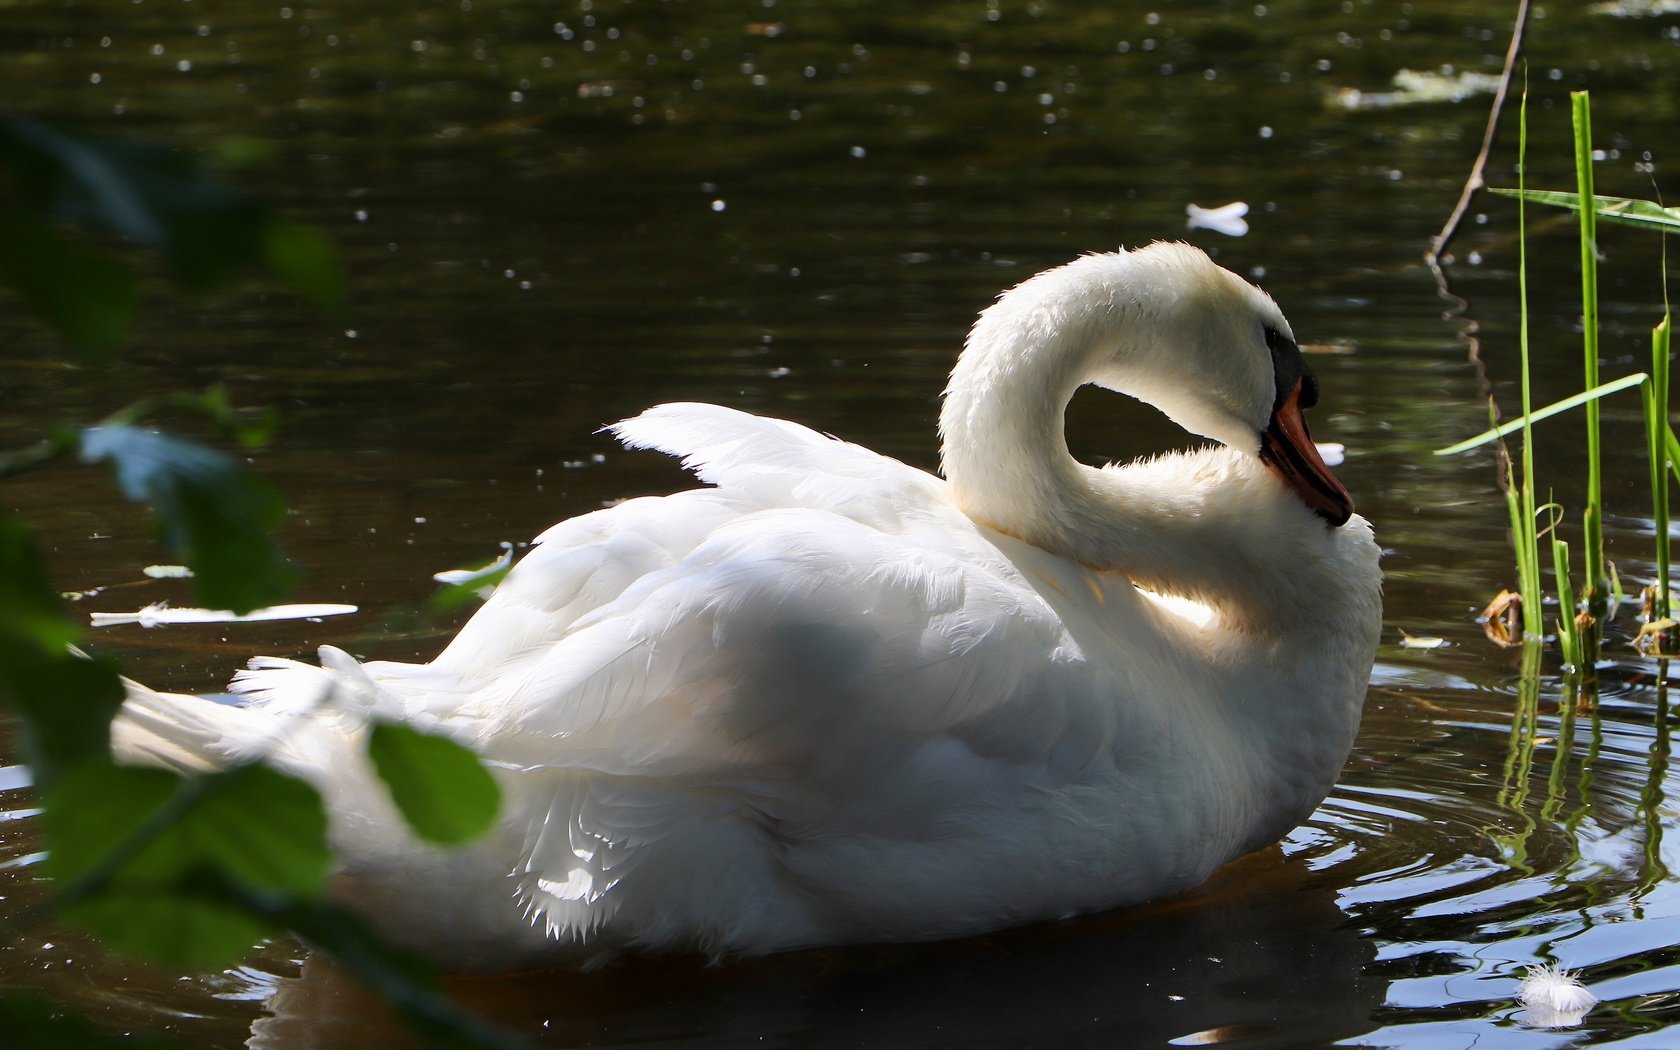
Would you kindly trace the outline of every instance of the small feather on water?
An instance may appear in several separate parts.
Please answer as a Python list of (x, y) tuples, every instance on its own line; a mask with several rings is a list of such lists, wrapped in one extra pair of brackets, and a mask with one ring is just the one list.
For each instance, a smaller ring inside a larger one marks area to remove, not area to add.
[(1571, 1027), (1579, 1024), (1584, 1014), (1598, 1002), (1597, 997), (1580, 983), (1576, 973), (1554, 965), (1530, 966), (1518, 988), (1518, 1000), (1526, 1009), (1523, 1022), (1533, 1027), (1548, 1028)]
[(169, 624), (246, 622), (297, 619), (308, 619), (349, 614), (359, 611), (356, 605), (321, 603), (283, 605), (260, 608), (244, 614), (237, 614), (231, 611), (169, 606), (162, 604), (149, 605), (133, 613), (90, 613), (90, 624), (95, 627), (135, 624), (148, 628)]
[(1187, 229), (1203, 228), (1234, 237), (1245, 236), (1250, 226), (1244, 218), (1249, 209), (1247, 203), (1238, 201), (1214, 208), (1203, 208), (1195, 204), (1187, 205)]

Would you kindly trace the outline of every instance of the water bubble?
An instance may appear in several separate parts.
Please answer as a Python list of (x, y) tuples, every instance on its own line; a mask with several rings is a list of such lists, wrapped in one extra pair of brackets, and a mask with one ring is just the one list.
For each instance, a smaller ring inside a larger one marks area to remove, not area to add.
[(1274, 133), (1273, 128), (1269, 126), (1262, 126), (1258, 132), (1260, 138), (1264, 140), (1268, 140), (1272, 138)]
[(715, 199), (710, 203), (711, 210), (715, 213), (720, 213), (726, 210), (727, 205), (725, 201), (721, 199)]
[(852, 146), (849, 152), (851, 157), (855, 159), (863, 159), (866, 155), (866, 149), (862, 146)]

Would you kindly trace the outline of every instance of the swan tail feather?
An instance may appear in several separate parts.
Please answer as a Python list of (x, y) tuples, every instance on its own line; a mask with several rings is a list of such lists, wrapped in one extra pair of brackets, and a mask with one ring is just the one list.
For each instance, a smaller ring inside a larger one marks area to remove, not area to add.
[(255, 657), (235, 676), (227, 695), (205, 696), (161, 692), (127, 679), (125, 701), (112, 725), (112, 751), (119, 761), (189, 772), (206, 772), (258, 759), (325, 790), (351, 765), (362, 764), (350, 753), (374, 701), (375, 685), (355, 661), (341, 650), (322, 648), (323, 667), (275, 657)]
[(657, 450), (680, 458), (685, 467), (710, 484), (747, 483), (762, 476), (815, 471), (836, 476), (879, 478), (884, 471), (902, 479), (926, 476), (876, 452), (789, 421), (755, 415), (716, 405), (697, 403), (666, 403), (605, 428), (628, 448)]
[(212, 772), (248, 758), (263, 729), (261, 715), (226, 699), (160, 692), (125, 678), (126, 699), (111, 727), (112, 752), (118, 760), (127, 764), (153, 766), (184, 773)]

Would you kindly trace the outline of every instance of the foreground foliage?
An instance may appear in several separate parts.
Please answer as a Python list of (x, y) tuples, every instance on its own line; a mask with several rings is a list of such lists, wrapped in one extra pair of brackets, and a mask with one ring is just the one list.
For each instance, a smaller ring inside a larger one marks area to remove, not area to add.
[[(360, 922), (324, 899), (333, 860), (323, 800), (311, 785), (258, 763), (192, 773), (120, 766), (111, 758), (110, 727), (125, 694), (116, 662), (79, 652), (80, 626), (68, 616), (29, 527), (0, 514), (0, 703), (14, 718), (20, 747), (38, 789), (47, 857), (39, 868), (54, 884), (47, 906), (0, 925), (11, 938), (49, 917), (83, 927), (110, 946), (163, 965), (198, 971), (230, 965), (259, 941), (289, 931), (325, 950), (389, 999), (429, 1037), (464, 1045), (507, 1045), (507, 1040), (438, 997), (426, 970), (379, 943)], [(118, 347), (140, 302), (137, 256), (112, 240), (161, 254), (175, 287), (190, 292), (224, 285), (261, 266), (329, 316), (344, 309), (343, 281), (333, 249), (321, 232), (288, 223), (216, 177), (192, 156), (166, 147), (95, 140), (30, 120), (0, 120), (0, 173), (10, 204), (0, 209), (0, 275), (41, 320), (58, 331), (83, 366), (94, 366)], [(244, 613), (278, 601), (296, 576), (271, 533), (284, 518), (285, 506), (273, 488), (229, 454), (153, 429), (151, 420), (166, 413), (199, 417), (241, 448), (258, 447), (272, 430), (271, 419), (235, 409), (221, 390), (169, 393), (138, 401), (91, 425), (64, 424), (26, 447), (0, 451), (0, 483), (41, 469), (107, 465), (122, 496), (148, 507), (158, 536), (174, 557), (191, 568), (196, 599), (209, 607)], [(371, 762), (417, 836), (446, 846), (470, 841), (489, 827), (500, 801), (495, 782), (471, 753), (448, 740), (396, 725), (378, 725), (369, 733)], [(0, 1029), (9, 1045), (95, 1047), (117, 1044), (30, 992), (0, 995)]]

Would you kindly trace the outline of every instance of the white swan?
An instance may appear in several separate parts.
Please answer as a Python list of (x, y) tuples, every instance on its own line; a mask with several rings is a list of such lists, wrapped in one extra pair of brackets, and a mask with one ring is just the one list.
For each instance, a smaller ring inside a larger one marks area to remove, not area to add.
[[(322, 788), (345, 865), (338, 889), (399, 940), (461, 968), (495, 969), (613, 949), (757, 954), (814, 945), (945, 938), (1113, 907), (1193, 886), (1227, 860), (1278, 839), (1324, 798), (1350, 749), (1380, 626), (1380, 575), (1371, 530), (1313, 449), (1300, 414), (1317, 395), (1285, 318), (1268, 297), (1187, 245), (1088, 256), (1023, 282), (982, 313), (952, 374), (941, 416), (945, 480), (791, 423), (704, 404), (666, 404), (611, 428), (628, 446), (670, 451), (714, 487), (631, 501), (554, 525), (438, 658), (428, 664), (365, 663), (324, 647), (321, 666), (262, 659), (235, 680), (244, 708), (134, 689), (114, 734), (128, 758), (193, 767), (269, 746), (268, 759)], [(482, 845), (449, 853), (413, 842), (368, 771), (358, 738), (365, 716), (403, 719), (467, 743), (498, 770), (507, 800), (498, 828)], [(1084, 382), (1135, 395), (1222, 446), (1094, 470), (1069, 457), (1062, 435), (1064, 406)], [(272, 738), (284, 712), (309, 705), (330, 686), (334, 711)]]

